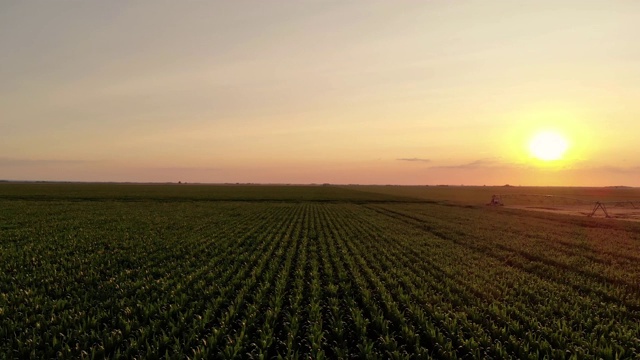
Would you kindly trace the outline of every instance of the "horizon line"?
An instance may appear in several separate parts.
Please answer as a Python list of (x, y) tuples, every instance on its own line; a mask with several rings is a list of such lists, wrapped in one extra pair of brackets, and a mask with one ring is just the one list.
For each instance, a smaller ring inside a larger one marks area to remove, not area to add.
[(144, 182), (136, 181), (87, 181), (65, 180), (16, 180), (0, 179), (0, 184), (98, 184), (129, 185), (192, 185), (215, 186), (385, 186), (408, 187), (492, 187), (529, 187), (540, 188), (544, 187), (565, 188), (640, 188), (639, 186), (617, 185), (595, 186), (578, 185), (574, 186), (562, 185), (520, 185), (504, 184), (500, 185), (494, 184), (485, 184), (481, 185), (475, 184), (385, 184), (333, 183), (322, 182), (306, 183), (287, 183), (247, 182), (223, 182), (219, 183), (213, 182), (186, 182), (181, 181), (175, 182), (168, 181), (164, 182), (156, 181), (148, 181)]

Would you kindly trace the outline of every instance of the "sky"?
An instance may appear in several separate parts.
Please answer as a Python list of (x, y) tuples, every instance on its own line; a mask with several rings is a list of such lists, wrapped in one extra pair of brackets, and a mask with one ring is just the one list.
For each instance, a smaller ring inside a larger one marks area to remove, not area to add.
[[(526, 1), (497, 0), (367, 1), (144, 1), (4, 0), (0, 2), (0, 179), (11, 180), (245, 183), (432, 184), (568, 186), (640, 186), (640, 21), (640, 1), (550, 0)], [(541, 131), (551, 131), (566, 140), (567, 150), (559, 160), (538, 160), (530, 149), (531, 139)]]

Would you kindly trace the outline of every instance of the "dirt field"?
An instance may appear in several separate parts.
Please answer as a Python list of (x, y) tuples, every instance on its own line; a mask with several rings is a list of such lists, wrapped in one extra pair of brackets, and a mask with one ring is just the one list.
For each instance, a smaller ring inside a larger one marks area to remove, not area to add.
[[(351, 186), (352, 189), (362, 191), (444, 203), (479, 205), (489, 203), (494, 195), (499, 195), (504, 207), (509, 208), (556, 213), (586, 217), (593, 213), (594, 207), (597, 202), (602, 202), (610, 218), (623, 220), (640, 221), (640, 188), (618, 187), (555, 187), (477, 186)], [(599, 207), (592, 217), (606, 218), (606, 213)]]
[[(492, 196), (498, 194), (503, 195), (505, 205), (525, 205), (542, 202), (547, 203), (557, 203), (561, 202), (565, 205), (576, 204), (575, 198), (581, 202), (587, 202), (592, 206), (596, 201), (607, 202), (616, 202), (629, 201), (640, 202), (640, 188), (620, 187), (542, 187), (508, 186), (381, 186), (368, 185), (364, 186), (344, 186), (350, 189), (367, 192), (397, 196), (416, 199), (474, 205), (486, 204), (491, 200)], [(565, 198), (562, 202), (559, 198)], [(546, 199), (541, 198), (548, 195)]]
[[(604, 211), (599, 207), (594, 213), (592, 212), (595, 205), (565, 205), (547, 206), (525, 205), (505, 205), (506, 208), (522, 209), (532, 211), (538, 211), (580, 216), (588, 216), (593, 213), (594, 217), (603, 218), (607, 217)], [(633, 221), (637, 221), (640, 222), (640, 208), (626, 207), (617, 206), (610, 204), (604, 204), (609, 218), (614, 219)]]

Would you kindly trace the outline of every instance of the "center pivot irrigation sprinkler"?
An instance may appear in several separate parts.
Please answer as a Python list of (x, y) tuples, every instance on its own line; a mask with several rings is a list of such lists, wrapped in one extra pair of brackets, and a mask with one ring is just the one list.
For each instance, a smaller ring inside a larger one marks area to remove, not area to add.
[(594, 205), (592, 212), (587, 216), (590, 217), (594, 216), (596, 212), (598, 209), (602, 209), (606, 217), (607, 218), (611, 218), (611, 217), (607, 211), (605, 204), (598, 201)]

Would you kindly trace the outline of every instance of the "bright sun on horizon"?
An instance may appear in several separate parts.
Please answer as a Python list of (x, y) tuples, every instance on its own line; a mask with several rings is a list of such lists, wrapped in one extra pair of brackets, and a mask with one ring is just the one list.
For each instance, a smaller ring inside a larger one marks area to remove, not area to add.
[(536, 158), (543, 161), (553, 161), (562, 159), (569, 146), (568, 142), (564, 136), (554, 131), (544, 131), (536, 134), (530, 141), (529, 146), (530, 153)]

